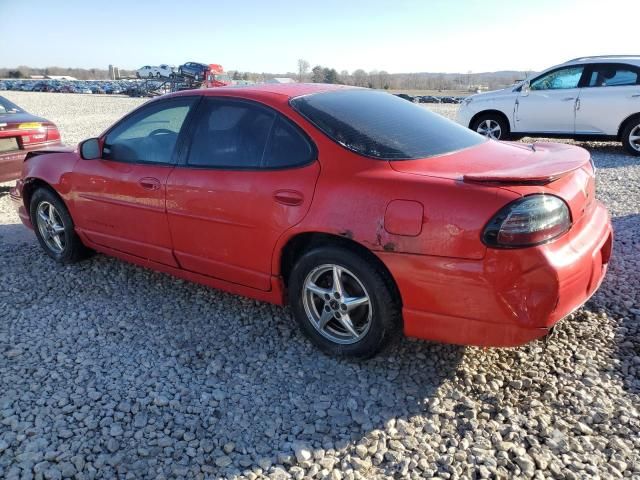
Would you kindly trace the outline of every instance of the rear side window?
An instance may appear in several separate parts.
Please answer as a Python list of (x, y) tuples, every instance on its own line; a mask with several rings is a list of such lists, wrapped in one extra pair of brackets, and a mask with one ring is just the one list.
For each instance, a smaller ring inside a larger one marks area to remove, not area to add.
[(621, 86), (638, 85), (638, 71), (628, 67), (613, 65), (601, 65), (593, 67), (588, 84), (589, 87), (602, 87)]
[(223, 168), (236, 169), (257, 168), (261, 167), (263, 156), (275, 117), (275, 113), (252, 103), (232, 100), (208, 98), (201, 103), (187, 161), (188, 165), (200, 167)]
[(265, 152), (264, 161), (264, 166), (268, 168), (283, 168), (302, 165), (309, 163), (314, 159), (315, 152), (309, 141), (308, 141), (299, 130), (280, 116), (276, 120)]
[(486, 138), (425, 108), (390, 94), (366, 89), (346, 89), (303, 96), (291, 100), (292, 107), (305, 117), (330, 138), (342, 146), (359, 154), (377, 159), (397, 160), (425, 158), (448, 153), (470, 147), (485, 142)]

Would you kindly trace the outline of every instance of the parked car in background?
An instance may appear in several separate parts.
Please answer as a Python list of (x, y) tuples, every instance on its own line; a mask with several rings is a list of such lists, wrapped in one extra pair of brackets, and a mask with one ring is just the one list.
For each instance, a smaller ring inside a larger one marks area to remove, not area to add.
[(387, 93), (360, 88), (317, 84), (274, 84), (241, 88), (201, 89), (166, 95), (148, 102), (113, 125), (100, 138), (84, 140), (76, 151), (30, 154), (24, 164), (22, 177), (10, 194), (25, 225), (33, 227), (43, 250), (59, 263), (77, 262), (88, 248), (213, 287), (278, 304), (289, 303), (302, 330), (318, 346), (331, 354), (366, 357), (374, 354), (397, 334), (462, 344), (513, 346), (547, 335), (553, 325), (579, 307), (596, 291), (605, 274), (612, 247), (612, 230), (606, 209), (595, 198), (595, 172), (587, 150), (564, 144), (527, 145), (495, 142), (430, 111)]
[(404, 93), (400, 93), (398, 94), (393, 94), (396, 96), (405, 100), (409, 101), (413, 103), (418, 103), (418, 98)]
[(548, 69), (514, 86), (501, 90), (473, 95), (463, 101), (458, 114), (458, 122), (478, 132), (496, 139), (507, 139), (528, 136), (560, 137), (565, 138), (619, 140), (630, 154), (640, 155), (640, 56), (604, 56), (578, 58)]
[(206, 77), (206, 73), (209, 69), (209, 65), (201, 63), (193, 62), (188, 62), (178, 67), (178, 75), (189, 77), (193, 78), (197, 80), (202, 80)]
[(420, 97), (419, 98), (419, 102), (422, 103), (441, 103), (441, 102), (440, 98), (435, 96), (429, 95), (425, 95)]
[(60, 145), (60, 135), (56, 126), (48, 120), (30, 114), (0, 95), (0, 182), (5, 182), (19, 178), (24, 158), (27, 152), (50, 146)]
[(162, 64), (157, 66), (144, 66), (136, 71), (136, 76), (139, 78), (170, 78), (174, 73), (175, 67), (166, 64)]

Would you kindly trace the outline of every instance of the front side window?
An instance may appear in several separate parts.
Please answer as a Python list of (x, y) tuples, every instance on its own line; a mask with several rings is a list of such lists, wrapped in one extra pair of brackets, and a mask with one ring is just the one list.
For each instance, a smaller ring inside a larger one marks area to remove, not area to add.
[(275, 118), (275, 113), (248, 102), (212, 98), (208, 98), (203, 101), (199, 110), (187, 161), (189, 166), (238, 169), (255, 168), (260, 168), (267, 141)]
[(583, 67), (569, 67), (567, 68), (559, 69), (548, 73), (539, 77), (531, 82), (530, 87), (531, 90), (544, 90), (567, 89), (577, 88), (579, 84), (583, 71)]
[(367, 89), (350, 88), (301, 96), (291, 100), (290, 105), (331, 139), (344, 147), (361, 155), (384, 160), (400, 160), (426, 158), (468, 148), (488, 140), (484, 137), (423, 107), (390, 94)]
[(194, 97), (185, 97), (154, 103), (144, 108), (123, 120), (108, 133), (105, 139), (102, 158), (135, 163), (152, 163), (167, 164), (172, 163), (175, 149), (179, 134), (186, 118), (195, 101)]
[(589, 80), (588, 87), (601, 87), (624, 86), (637, 85), (639, 77), (637, 71), (625, 66), (609, 65), (599, 65), (592, 68), (591, 74)]

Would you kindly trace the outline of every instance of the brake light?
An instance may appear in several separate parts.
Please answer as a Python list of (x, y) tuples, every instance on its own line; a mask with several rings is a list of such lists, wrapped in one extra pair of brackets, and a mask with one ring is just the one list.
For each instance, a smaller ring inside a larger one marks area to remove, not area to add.
[(59, 131), (55, 126), (52, 126), (47, 128), (47, 132), (46, 141), (48, 142), (55, 141), (59, 141), (61, 137)]
[(571, 226), (571, 219), (568, 206), (563, 200), (553, 195), (541, 194), (533, 194), (519, 199), (507, 205), (496, 214), (486, 226), (483, 233), (483, 241), (488, 247), (507, 248), (517, 248), (544, 244), (560, 236), (569, 230)]

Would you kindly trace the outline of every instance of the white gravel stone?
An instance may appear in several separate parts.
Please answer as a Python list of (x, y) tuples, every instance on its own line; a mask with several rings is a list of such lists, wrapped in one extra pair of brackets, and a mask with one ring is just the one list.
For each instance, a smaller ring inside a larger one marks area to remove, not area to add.
[[(32, 234), (22, 227), (8, 196), (9, 183), (0, 186), (0, 478), (59, 478), (72, 474), (78, 478), (308, 478), (310, 471), (318, 478), (342, 479), (429, 478), (640, 478), (640, 159), (626, 155), (616, 143), (584, 142), (598, 168), (598, 194), (612, 214), (616, 240), (607, 278), (598, 293), (582, 308), (558, 325), (557, 332), (546, 346), (540, 342), (513, 349), (464, 348), (406, 339), (367, 363), (338, 360), (319, 354), (299, 333), (288, 310), (202, 287), (99, 255), (77, 265), (59, 267), (41, 252)], [(65, 142), (74, 143), (97, 134), (143, 100), (97, 95), (1, 92), (5, 96), (35, 114), (49, 118), (60, 125)], [(429, 106), (448, 116), (455, 115), (455, 105)]]

